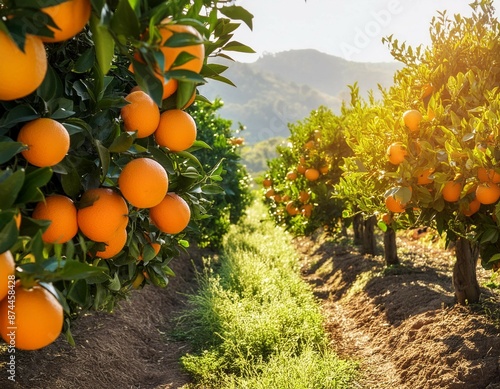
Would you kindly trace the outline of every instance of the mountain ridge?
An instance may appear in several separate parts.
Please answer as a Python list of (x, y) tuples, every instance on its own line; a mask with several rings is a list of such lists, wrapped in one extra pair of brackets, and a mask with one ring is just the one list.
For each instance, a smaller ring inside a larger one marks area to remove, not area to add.
[(236, 85), (235, 87), (219, 82), (211, 82), (200, 87), (200, 93), (210, 100), (223, 96), (224, 105), (219, 112), (220, 116), (232, 121), (234, 130), (238, 128), (240, 122), (247, 130), (241, 135), (245, 137), (248, 145), (278, 136), (288, 137), (288, 124), (308, 117), (311, 111), (321, 106), (329, 107), (334, 113), (338, 113), (343, 100), (349, 100), (349, 85), (358, 83), (361, 95), (366, 96), (371, 89), (376, 96), (379, 85), (386, 87), (392, 86), (394, 73), (401, 67), (398, 63), (372, 63), (352, 62), (311, 49), (285, 51), (274, 54), (265, 54), (256, 61), (249, 63), (221, 61), (230, 67), (222, 74)]

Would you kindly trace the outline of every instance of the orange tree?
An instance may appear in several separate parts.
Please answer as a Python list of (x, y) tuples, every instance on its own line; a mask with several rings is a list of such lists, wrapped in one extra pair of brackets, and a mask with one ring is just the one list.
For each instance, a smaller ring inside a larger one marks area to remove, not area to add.
[[(434, 227), (440, 232), (445, 232), (449, 241), (455, 241), (457, 259), (453, 273), (453, 282), (457, 299), (460, 304), (478, 302), (480, 290), (476, 277), (476, 261), (480, 252), (483, 266), (488, 269), (497, 267), (500, 259), (499, 226), (498, 222), (500, 190), (498, 186), (500, 148), (498, 142), (498, 123), (499, 111), (497, 87), (499, 80), (496, 64), (500, 49), (499, 24), (493, 13), (492, 2), (485, 0), (472, 4), (474, 12), (470, 18), (457, 15), (451, 20), (443, 11), (431, 24), (432, 45), (427, 49), (407, 47), (392, 39), (386, 39), (394, 57), (406, 65), (396, 76), (396, 84), (386, 97), (385, 103), (393, 109), (392, 115), (396, 117), (395, 132), (406, 131), (402, 146), (406, 152), (395, 171), (384, 175), (394, 186), (386, 197), (394, 194), (398, 214), (412, 214), (418, 223)], [(403, 199), (396, 194), (401, 186), (410, 188), (411, 195)]]
[[(209, 167), (194, 156), (193, 151), (210, 146), (196, 138), (196, 121), (183, 110), (200, 97), (196, 90), (210, 79), (231, 82), (220, 75), (227, 67), (207, 62), (209, 57), (220, 55), (227, 57), (231, 51), (251, 52), (248, 47), (233, 40), (233, 32), (243, 22), (251, 27), (253, 15), (227, 1), (177, 0), (164, 2), (153, 0), (132, 1), (49, 0), (43, 3), (11, 0), (0, 3), (0, 160), (0, 252), (13, 254), (17, 267), (15, 278), (22, 289), (41, 285), (56, 294), (66, 313), (65, 327), (68, 338), (70, 320), (86, 309), (112, 309), (117, 299), (125, 296), (131, 287), (139, 287), (147, 282), (165, 287), (172, 272), (167, 264), (186, 247), (221, 177), (219, 165)], [(139, 170), (130, 165), (141, 159)]]
[[(305, 234), (310, 233), (320, 227), (326, 228), (331, 231), (339, 227), (342, 211), (342, 203), (337, 199), (332, 197), (333, 184), (339, 181), (341, 173), (339, 166), (342, 158), (348, 155), (350, 151), (344, 140), (338, 117), (324, 107), (311, 112), (309, 117), (294, 124), (289, 124), (290, 136), (285, 144), (278, 147), (279, 157), (268, 162), (269, 168), (264, 181), (264, 195), (270, 207), (270, 211), (277, 222), (285, 224), (289, 230), (296, 234)], [(268, 185), (270, 180), (272, 184)]]
[[(224, 236), (231, 224), (237, 223), (250, 203), (252, 198), (249, 187), (250, 183), (250, 178), (241, 162), (239, 151), (240, 142), (234, 140), (242, 138), (234, 138), (231, 129), (231, 121), (221, 118), (216, 115), (218, 109), (222, 108), (222, 103), (219, 99), (210, 104), (203, 102), (197, 102), (187, 110), (198, 124), (198, 139), (210, 145), (210, 148), (202, 147), (192, 153), (203, 163), (206, 170), (212, 169), (211, 179), (217, 184), (203, 185), (203, 192), (212, 194), (212, 200), (208, 208), (203, 214), (196, 227), (198, 245), (211, 247), (216, 249), (221, 247)], [(201, 191), (201, 186), (196, 190)]]

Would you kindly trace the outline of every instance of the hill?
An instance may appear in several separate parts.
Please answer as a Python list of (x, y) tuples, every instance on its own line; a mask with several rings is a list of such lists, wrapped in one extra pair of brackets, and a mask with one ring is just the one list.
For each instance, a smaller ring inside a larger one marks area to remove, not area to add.
[(353, 62), (312, 50), (293, 50), (275, 54), (266, 54), (254, 63), (245, 63), (231, 62), (228, 69), (223, 75), (228, 78), (235, 84), (237, 88), (222, 83), (214, 82), (200, 87), (200, 93), (211, 100), (224, 95), (224, 106), (220, 112), (222, 117), (232, 120), (234, 128), (238, 128), (238, 123), (243, 124), (247, 129), (243, 135), (249, 145), (275, 137), (287, 137), (289, 133), (287, 125), (309, 116), (310, 112), (323, 104), (337, 113), (343, 101), (349, 98), (349, 86), (357, 82), (361, 93), (366, 96), (371, 89), (377, 96), (379, 84), (385, 88), (392, 84), (394, 72), (401, 67), (396, 63), (361, 63)]

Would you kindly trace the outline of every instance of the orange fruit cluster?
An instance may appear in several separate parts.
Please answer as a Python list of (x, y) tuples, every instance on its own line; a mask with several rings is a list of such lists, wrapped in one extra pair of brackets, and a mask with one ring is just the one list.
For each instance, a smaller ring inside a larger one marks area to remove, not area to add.
[(0, 31), (0, 51), (2, 55), (0, 59), (0, 100), (16, 100), (27, 96), (32, 93), (43, 83), (47, 70), (47, 58), (43, 42), (60, 42), (71, 38), (83, 30), (91, 16), (91, 0), (69, 0), (53, 6), (46, 7), (41, 9), (47, 17), (45, 23), (49, 22), (49, 16), (58, 28), (48, 27), (54, 32), (54, 37), (40, 37), (32, 35), (26, 35), (24, 47), (20, 48), (5, 31)]

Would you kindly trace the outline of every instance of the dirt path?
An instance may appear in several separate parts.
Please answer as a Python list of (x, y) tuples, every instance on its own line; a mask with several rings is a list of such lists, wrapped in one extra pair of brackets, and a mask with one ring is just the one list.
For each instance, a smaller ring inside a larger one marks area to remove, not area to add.
[[(398, 241), (399, 253), (404, 266), (384, 272), (383, 259), (379, 257), (364, 257), (352, 248), (337, 246), (321, 239), (316, 243), (309, 239), (304, 238), (294, 241), (301, 254), (304, 278), (313, 286), (316, 296), (321, 299), (327, 322), (327, 327), (332, 337), (332, 346), (343, 356), (359, 359), (364, 375), (358, 386), (364, 388), (399, 388), (403, 389), (448, 388), (492, 389), (500, 387), (500, 333), (497, 319), (497, 327), (480, 312), (455, 305), (450, 276), (454, 258), (452, 252), (434, 249), (407, 239)], [(486, 292), (484, 297), (491, 300), (491, 309), (500, 309), (498, 296), (493, 297)], [(480, 270), (479, 279), (486, 280), (489, 276)]]

